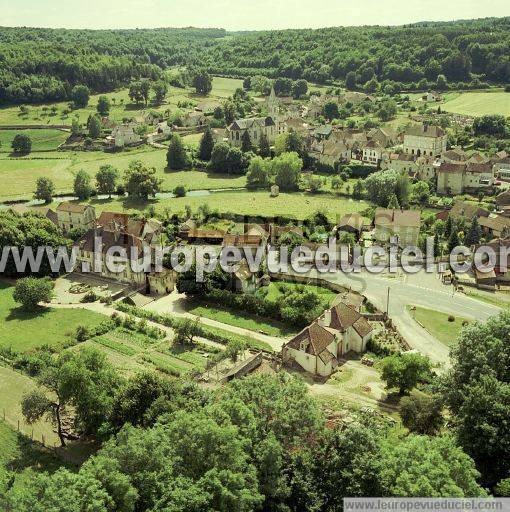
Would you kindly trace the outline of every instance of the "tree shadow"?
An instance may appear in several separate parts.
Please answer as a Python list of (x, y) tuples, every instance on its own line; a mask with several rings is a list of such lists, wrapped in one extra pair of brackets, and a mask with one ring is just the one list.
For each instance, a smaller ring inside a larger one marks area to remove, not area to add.
[(21, 306), (11, 309), (9, 313), (5, 319), (5, 321), (9, 321), (16, 320), (21, 321), (30, 320), (41, 317), (49, 313), (50, 309), (46, 307), (42, 306), (37, 306), (35, 309), (29, 310), (26, 309)]

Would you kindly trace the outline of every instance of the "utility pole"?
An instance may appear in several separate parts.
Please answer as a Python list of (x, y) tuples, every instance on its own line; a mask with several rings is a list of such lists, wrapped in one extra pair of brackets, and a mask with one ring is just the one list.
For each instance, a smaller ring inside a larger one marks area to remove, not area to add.
[(390, 288), (388, 285), (387, 292), (387, 299), (386, 310), (386, 314), (389, 315), (389, 309), (390, 293)]

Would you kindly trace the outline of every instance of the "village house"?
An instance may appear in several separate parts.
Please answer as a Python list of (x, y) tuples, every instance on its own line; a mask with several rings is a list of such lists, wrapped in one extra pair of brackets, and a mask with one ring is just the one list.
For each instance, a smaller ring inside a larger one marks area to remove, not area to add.
[(257, 272), (252, 272), (246, 259), (242, 259), (237, 265), (237, 269), (229, 274), (230, 278), (229, 287), (231, 291), (243, 293), (250, 293), (256, 291), (261, 285), (262, 281)]
[(378, 127), (370, 130), (367, 134), (367, 139), (378, 142), (384, 148), (392, 146), (396, 143), (397, 137), (395, 133), (390, 128), (384, 127)]
[(337, 233), (344, 232), (352, 233), (359, 239), (363, 230), (364, 220), (361, 214), (357, 213), (350, 213), (343, 216), (336, 227)]
[(89, 204), (83, 205), (70, 202), (61, 202), (56, 209), (57, 221), (58, 226), (66, 233), (74, 229), (87, 230), (93, 227), (96, 219), (96, 215), (95, 208)]
[(349, 352), (360, 353), (365, 352), (368, 342), (372, 336), (373, 328), (365, 318), (355, 308), (341, 302), (325, 311), (323, 315), (304, 329), (282, 347), (282, 359), (284, 363), (294, 362), (306, 371), (312, 374), (327, 377), (331, 375), (339, 364), (339, 359), (345, 357)]
[(374, 238), (379, 243), (385, 244), (390, 242), (391, 237), (396, 237), (398, 245), (402, 247), (409, 246), (417, 246), (421, 224), (420, 212), (416, 210), (395, 210), (378, 208), (375, 213), (374, 225), (375, 227)]
[(119, 229), (123, 232), (140, 238), (146, 245), (153, 246), (162, 244), (163, 225), (158, 219), (137, 219), (131, 218), (128, 214), (115, 212), (106, 212), (101, 213), (96, 222), (96, 226), (113, 231)]
[(228, 127), (226, 135), (231, 145), (237, 147), (241, 147), (244, 134), (248, 133), (250, 140), (253, 145), (258, 145), (263, 134), (264, 134), (270, 144), (274, 143), (275, 139), (278, 134), (278, 128), (273, 118), (268, 116), (263, 118), (249, 118), (236, 120)]
[(493, 186), (495, 181), (493, 171), (493, 165), (489, 162), (479, 162), (474, 157), (464, 162), (441, 162), (437, 170), (437, 191), (439, 194), (456, 195), (466, 192), (475, 192)]
[(495, 200), (497, 210), (506, 216), (510, 216), (510, 189), (507, 190), (499, 194), (498, 195)]
[(443, 211), (436, 214), (436, 219), (440, 220), (445, 221), (450, 217), (455, 221), (464, 218), (470, 221), (476, 216), (479, 220), (482, 217), (488, 217), (491, 213), (487, 210), (474, 203), (470, 203), (461, 201), (456, 201), (452, 207), (452, 208), (443, 210)]
[(510, 218), (504, 216), (491, 213), (488, 217), (479, 217), (478, 222), (486, 239), (499, 238), (506, 238), (510, 236)]
[[(496, 259), (494, 267), (495, 281), (497, 283), (506, 285), (510, 285), (510, 239), (503, 239), (499, 238), (488, 243), (484, 243), (483, 247), (489, 247), (493, 249), (496, 255)], [(474, 247), (476, 251), (482, 244)]]
[(403, 148), (405, 153), (419, 156), (423, 155), (428, 156), (438, 156), (447, 149), (447, 134), (442, 128), (424, 123), (422, 124), (408, 127), (405, 131), (404, 136)]
[(344, 142), (331, 138), (331, 139), (323, 142), (319, 142), (314, 145), (310, 155), (314, 158), (321, 164), (335, 169), (341, 162), (350, 162), (352, 154), (350, 149)]
[(134, 126), (130, 124), (117, 125), (112, 131), (111, 135), (107, 136), (105, 140), (105, 144), (109, 147), (116, 148), (123, 148), (123, 147), (137, 144), (141, 142), (141, 137), (134, 131)]
[[(103, 278), (110, 279), (133, 286), (138, 289), (146, 286), (146, 273), (143, 267), (143, 245), (140, 239), (127, 233), (122, 233), (120, 229), (112, 231), (98, 227), (90, 230), (73, 245), (78, 249), (75, 271), (96, 274)], [(114, 272), (115, 267), (120, 269), (122, 265), (122, 272)], [(114, 251), (114, 248), (119, 248), (124, 252)], [(96, 244), (96, 239), (100, 240), (101, 244)]]
[(258, 234), (244, 234), (240, 235), (232, 234), (225, 234), (223, 240), (222, 247), (235, 248), (240, 249), (243, 259), (248, 252), (254, 258), (259, 248), (265, 249), (265, 242), (268, 241)]
[(442, 100), (442, 98), (441, 94), (435, 91), (430, 91), (428, 92), (422, 96), (422, 100), (426, 102), (438, 102)]
[(187, 128), (199, 128), (207, 125), (208, 121), (207, 117), (201, 112), (192, 111), (187, 113), (181, 118), (183, 126)]
[(150, 266), (146, 268), (144, 260), (144, 247), (147, 247), (147, 242), (141, 238), (125, 231), (119, 223), (107, 228), (98, 225), (84, 234), (74, 245), (77, 250), (75, 272), (91, 273), (105, 279), (109, 279), (129, 286), (146, 294), (163, 295), (173, 291), (176, 279), (176, 273), (168, 269), (156, 270), (154, 261), (150, 261)]
[(49, 220), (54, 224), (58, 226), (58, 219), (56, 211), (51, 208), (47, 206), (41, 206), (35, 207), (20, 203), (21, 204), (14, 204), (10, 206), (10, 210), (19, 214), (20, 215), (30, 214), (45, 218)]
[(384, 150), (383, 146), (378, 142), (374, 140), (369, 140), (366, 144), (363, 149), (362, 160), (363, 162), (368, 163), (374, 165), (378, 165), (381, 161), (383, 156)]

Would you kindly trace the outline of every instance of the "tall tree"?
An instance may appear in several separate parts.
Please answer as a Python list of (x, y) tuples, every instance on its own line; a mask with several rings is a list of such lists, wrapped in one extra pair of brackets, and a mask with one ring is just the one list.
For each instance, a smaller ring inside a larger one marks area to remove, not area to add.
[(214, 142), (213, 135), (211, 129), (207, 127), (202, 136), (200, 140), (199, 151), (199, 156), (200, 160), (206, 161), (210, 161), (212, 151), (214, 146)]
[(91, 185), (91, 181), (90, 176), (85, 170), (81, 169), (75, 174), (73, 186), (74, 193), (80, 200), (84, 200), (89, 198), (93, 192), (93, 188)]
[(205, 71), (199, 71), (194, 74), (192, 82), (193, 87), (195, 88), (197, 93), (203, 95), (207, 95), (212, 89), (212, 78), (210, 74)]
[(110, 102), (107, 96), (101, 95), (98, 99), (97, 108), (97, 112), (102, 116), (108, 116), (111, 107)]
[(32, 142), (29, 136), (25, 134), (17, 134), (14, 138), (12, 142), (11, 146), (14, 152), (22, 155), (26, 155), (30, 153), (32, 148)]
[(88, 104), (90, 96), (90, 91), (88, 87), (84, 85), (76, 85), (71, 92), (71, 98), (76, 108), (85, 108)]
[(247, 130), (243, 133), (241, 143), (241, 151), (245, 153), (251, 151), (252, 149), (252, 144), (250, 136)]
[(99, 171), (97, 172), (95, 177), (96, 181), (96, 188), (99, 194), (108, 194), (110, 198), (116, 190), (117, 186), (117, 182), (119, 178), (119, 172), (116, 168), (111, 165), (107, 164), (100, 167)]
[(52, 202), (55, 191), (55, 187), (54, 183), (49, 177), (42, 176), (37, 179), (36, 185), (36, 189), (34, 193), (34, 198), (39, 200), (43, 200), (47, 204)]
[(174, 170), (181, 170), (187, 168), (189, 165), (189, 160), (180, 135), (176, 134), (173, 134), (170, 141), (169, 146), (167, 153), (167, 164), (169, 169)]
[(271, 151), (268, 139), (265, 133), (262, 133), (259, 142), (258, 154), (263, 158), (267, 158), (271, 156)]
[(156, 177), (156, 168), (148, 168), (140, 161), (134, 161), (129, 164), (124, 177), (126, 190), (130, 196), (138, 197), (147, 200), (150, 196), (154, 197), (160, 190), (161, 180)]

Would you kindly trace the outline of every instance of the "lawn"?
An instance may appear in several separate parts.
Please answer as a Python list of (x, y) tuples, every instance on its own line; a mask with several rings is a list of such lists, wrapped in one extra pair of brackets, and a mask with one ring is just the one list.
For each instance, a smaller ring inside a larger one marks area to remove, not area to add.
[(13, 287), (0, 281), (0, 323), (3, 327), (0, 331), (0, 347), (11, 347), (14, 351), (23, 352), (45, 345), (58, 346), (73, 339), (77, 326), (82, 325), (91, 328), (97, 326), (106, 318), (102, 315), (85, 310), (42, 308), (34, 312), (25, 312), (12, 298)]
[(453, 322), (449, 322), (448, 319), (450, 315), (440, 312), (416, 306), (416, 309), (413, 311), (408, 307), (409, 314), (425, 328), (429, 333), (446, 346), (450, 346), (454, 344), (463, 326), (462, 323), (469, 320), (462, 317), (455, 316)]
[(0, 152), (5, 153), (11, 153), (11, 144), (16, 135), (19, 134), (27, 135), (32, 141), (32, 151), (45, 151), (54, 150), (68, 138), (69, 133), (60, 130), (50, 129), (34, 129), (30, 130), (0, 130)]
[(475, 91), (455, 93), (449, 93), (446, 97), (444, 104), (441, 102), (441, 109), (444, 111), (473, 116), (481, 116), (487, 114), (498, 114), (506, 116), (510, 116), (510, 93), (500, 91)]
[(268, 191), (225, 191), (212, 193), (206, 196), (191, 196), (151, 201), (147, 202), (127, 199), (107, 201), (91, 200), (98, 211), (145, 210), (149, 204), (154, 204), (157, 210), (163, 210), (169, 207), (173, 212), (184, 211), (186, 204), (194, 210), (205, 203), (213, 210), (223, 213), (231, 213), (245, 215), (270, 217), (283, 215), (297, 219), (304, 219), (318, 210), (324, 210), (331, 221), (335, 222), (346, 213), (359, 212), (368, 208), (369, 204), (364, 201), (348, 199), (325, 193), (314, 195), (299, 192), (293, 193), (281, 193), (277, 198), (271, 198)]
[(288, 327), (281, 323), (276, 321), (241, 312), (220, 307), (215, 305), (191, 303), (188, 312), (198, 316), (208, 318), (226, 324), (256, 332), (261, 332), (270, 336), (285, 337), (296, 332), (296, 330)]

